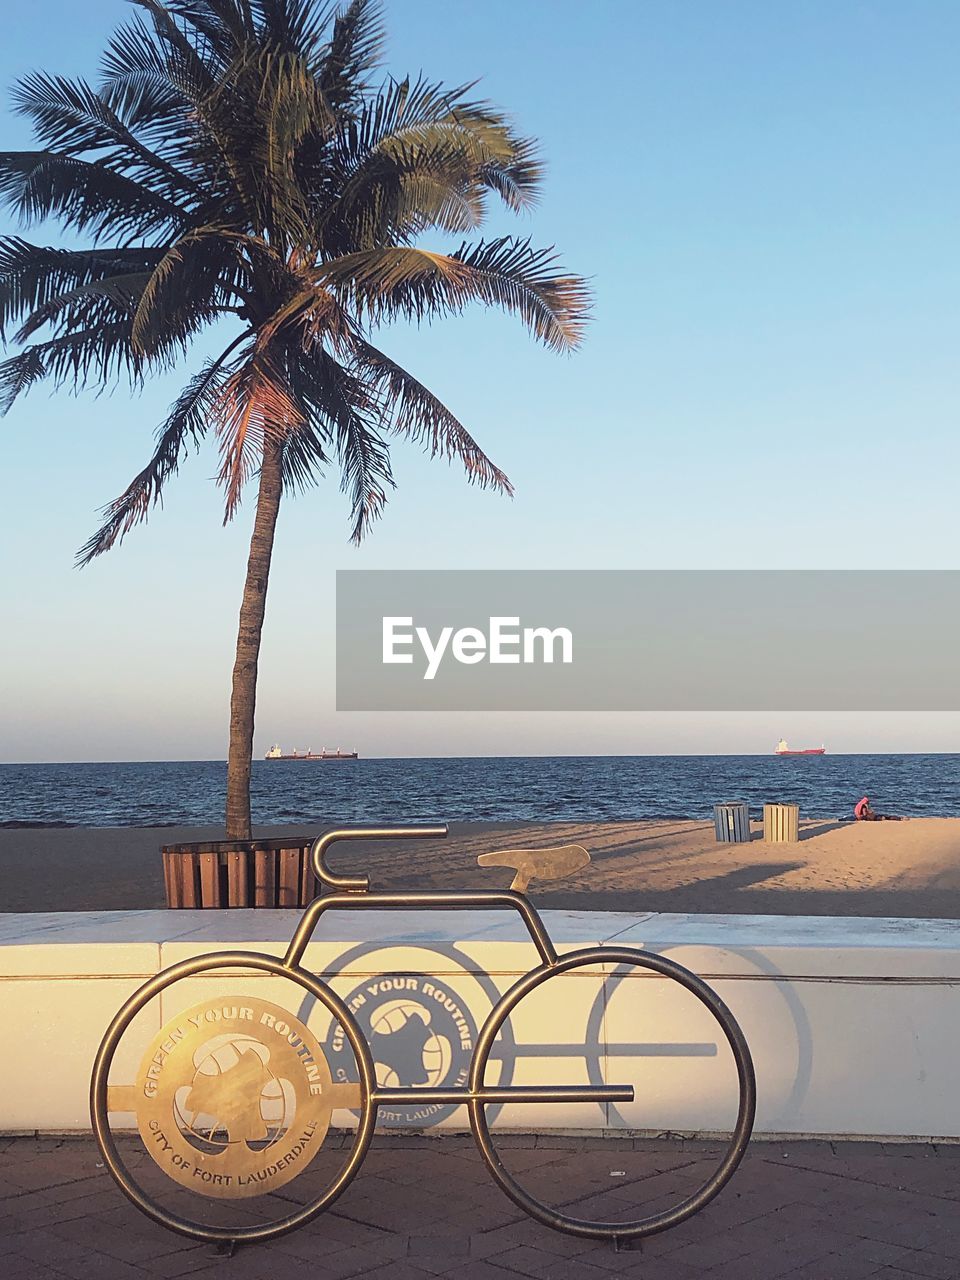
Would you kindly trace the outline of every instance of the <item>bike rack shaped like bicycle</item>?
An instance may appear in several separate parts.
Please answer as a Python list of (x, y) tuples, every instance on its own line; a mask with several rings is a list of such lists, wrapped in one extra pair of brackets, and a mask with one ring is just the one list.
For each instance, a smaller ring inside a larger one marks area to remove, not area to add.
[[(134, 993), (113, 1018), (96, 1055), (90, 1090), (92, 1125), (106, 1168), (132, 1203), (156, 1222), (189, 1238), (218, 1243), (265, 1241), (305, 1224), (331, 1206), (357, 1173), (371, 1142), (380, 1106), (466, 1104), (475, 1143), (493, 1179), (522, 1210), (546, 1226), (581, 1237), (610, 1240), (618, 1247), (681, 1223), (709, 1203), (731, 1178), (743, 1156), (752, 1132), (756, 1098), (754, 1069), (744, 1034), (724, 1002), (702, 979), (669, 958), (628, 946), (597, 946), (558, 955), (541, 918), (524, 893), (531, 878), (557, 879), (587, 864), (590, 855), (578, 845), (481, 854), (479, 864), (511, 867), (517, 872), (510, 890), (371, 892), (367, 875), (342, 875), (328, 868), (325, 855), (334, 843), (363, 840), (442, 838), (447, 826), (352, 827), (325, 833), (312, 844), (313, 868), (325, 891), (307, 906), (283, 959), (251, 951), (225, 951), (198, 955), (161, 971)], [(631, 1221), (593, 1221), (564, 1212), (533, 1197), (505, 1166), (496, 1147), (485, 1109), (505, 1103), (632, 1103), (633, 1085), (487, 1085), (486, 1069), (497, 1034), (522, 1000), (554, 976), (596, 965), (637, 968), (679, 984), (712, 1015), (734, 1058), (739, 1092), (736, 1122), (708, 1177), (673, 1206)], [(321, 916), (330, 910), (441, 909), (510, 910), (519, 914), (539, 955), (539, 963), (504, 993), (486, 1018), (471, 1056), (468, 1084), (449, 1088), (395, 1087), (378, 1081), (370, 1048), (353, 1013), (331, 987), (300, 965)], [(146, 1005), (176, 983), (215, 971), (234, 969), (287, 979), (326, 1010), (355, 1057), (358, 1080), (334, 1078), (322, 1046), (302, 1020), (259, 997), (223, 995), (184, 1010), (164, 1025), (142, 1058), (134, 1085), (107, 1083), (123, 1034)], [(227, 1225), (205, 1223), (163, 1203), (145, 1189), (142, 1171), (159, 1168), (180, 1200), (242, 1200), (273, 1193), (307, 1169), (326, 1137), (333, 1111), (345, 1107), (358, 1115), (349, 1157), (331, 1182), (304, 1203), (282, 1197), (283, 1213), (266, 1221), (249, 1221), (249, 1214)], [(152, 1164), (126, 1162), (108, 1117), (117, 1113), (132, 1116)]]

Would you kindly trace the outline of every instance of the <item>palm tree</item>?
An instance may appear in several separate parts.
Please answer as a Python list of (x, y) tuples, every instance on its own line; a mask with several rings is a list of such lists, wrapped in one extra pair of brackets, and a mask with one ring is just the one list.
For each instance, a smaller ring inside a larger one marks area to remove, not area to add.
[(176, 365), (206, 329), (222, 336), (222, 350), (193, 373), (158, 429), (153, 455), (123, 493), (103, 510), (103, 523), (77, 554), (82, 565), (109, 549), (146, 518), (191, 447), (211, 432), (218, 444), (226, 523), (235, 515), (246, 485), (256, 483), (256, 501), (232, 685), (226, 813), (227, 837), (248, 840), (256, 678), (274, 535), (281, 499), (315, 483), (328, 463), (338, 467), (352, 506), (352, 537), (357, 543), (381, 513), (391, 484), (389, 437), (406, 435), (432, 454), (461, 460), (472, 483), (510, 494), (511, 484), (458, 420), (420, 381), (373, 343), (379, 326), (399, 318), (418, 322), (458, 312), (473, 301), (515, 312), (539, 340), (560, 352), (578, 346), (587, 314), (588, 292), (581, 278), (559, 273), (554, 252), (514, 237), (483, 240), (443, 252), (423, 244), (430, 232), (461, 236), (482, 225), (491, 193), (514, 211), (526, 210), (536, 202), (542, 171), (535, 144), (517, 133), (503, 112), (471, 96), (471, 86), (449, 89), (423, 79), (373, 79), (381, 59), (382, 23), (378, 0), (354, 0), (340, 8), (307, 0), (133, 0), (140, 10), (106, 47), (97, 85), (36, 72), (14, 88), (15, 108), (32, 121), (39, 149), (0, 153), (0, 197), (27, 225), (50, 218), (91, 244), (87, 249), (44, 247), (15, 236), (0, 240), (0, 330), (22, 348), (0, 364), (0, 411), (42, 378), (79, 388), (125, 377), (136, 388), (149, 373)]

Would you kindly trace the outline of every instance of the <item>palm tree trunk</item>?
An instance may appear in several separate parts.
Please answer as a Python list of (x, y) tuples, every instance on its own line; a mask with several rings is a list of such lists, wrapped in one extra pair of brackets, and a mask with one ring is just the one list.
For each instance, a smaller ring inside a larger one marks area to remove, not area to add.
[(282, 489), (280, 448), (268, 441), (264, 446), (255, 519), (250, 545), (244, 590), (239, 619), (239, 628), (232, 686), (226, 805), (226, 834), (228, 839), (247, 840), (251, 838), (250, 784), (258, 664), (270, 567)]

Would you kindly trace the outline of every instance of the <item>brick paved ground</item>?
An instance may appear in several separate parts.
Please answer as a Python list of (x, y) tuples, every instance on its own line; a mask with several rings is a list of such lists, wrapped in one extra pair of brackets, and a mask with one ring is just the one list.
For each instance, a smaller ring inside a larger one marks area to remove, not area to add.
[[(245, 1247), (231, 1258), (163, 1231), (130, 1208), (102, 1169), (92, 1141), (0, 1138), (0, 1275), (5, 1280), (146, 1280), (187, 1275), (196, 1280), (347, 1280), (422, 1280), (452, 1275), (461, 1280), (598, 1280), (620, 1276), (649, 1280), (868, 1280), (953, 1280), (960, 1275), (960, 1147), (809, 1143), (754, 1143), (733, 1184), (698, 1217), (628, 1253), (555, 1233), (528, 1220), (491, 1183), (468, 1137), (410, 1137), (376, 1138), (361, 1173), (330, 1214), (270, 1245)], [(513, 1138), (504, 1154), (543, 1191), (571, 1184), (602, 1189), (614, 1212), (641, 1191), (645, 1204), (657, 1203), (708, 1154), (693, 1144), (666, 1170), (652, 1145), (624, 1139), (529, 1138)]]

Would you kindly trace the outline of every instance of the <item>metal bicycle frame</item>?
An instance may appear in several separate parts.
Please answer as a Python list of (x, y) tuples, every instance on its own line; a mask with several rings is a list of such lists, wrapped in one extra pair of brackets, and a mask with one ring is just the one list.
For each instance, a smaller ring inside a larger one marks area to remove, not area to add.
[[(697, 977), (671, 960), (633, 948), (593, 947), (559, 957), (538, 912), (524, 894), (510, 890), (370, 892), (368, 877), (335, 874), (326, 864), (326, 853), (334, 843), (353, 840), (443, 838), (449, 833), (446, 825), (425, 827), (358, 827), (330, 831), (316, 840), (310, 852), (317, 879), (334, 891), (314, 899), (305, 909), (282, 961), (254, 952), (214, 952), (181, 962), (150, 979), (120, 1008), (98, 1049), (89, 1093), (93, 1127), (105, 1164), (125, 1195), (150, 1218), (181, 1234), (208, 1241), (262, 1241), (295, 1229), (329, 1207), (355, 1176), (368, 1150), (380, 1105), (467, 1105), (476, 1146), (494, 1179), (524, 1211), (556, 1230), (620, 1243), (659, 1231), (690, 1217), (717, 1195), (735, 1170), (749, 1142), (755, 1108), (756, 1088), (749, 1052), (741, 1030), (719, 997)], [(108, 1076), (114, 1053), (130, 1021), (154, 996), (176, 981), (214, 969), (247, 967), (289, 978), (315, 996), (344, 1027), (360, 1069), (361, 1113), (354, 1150), (333, 1184), (323, 1194), (289, 1217), (255, 1227), (230, 1228), (205, 1226), (173, 1214), (146, 1196), (126, 1172), (107, 1120)], [(613, 1103), (634, 1101), (631, 1085), (543, 1086), (487, 1086), (483, 1079), (490, 1049), (499, 1030), (519, 1000), (557, 974), (573, 968), (607, 962), (645, 967), (680, 982), (707, 1006), (720, 1023), (736, 1059), (741, 1102), (733, 1135), (716, 1173), (677, 1208), (638, 1222), (592, 1222), (568, 1216), (538, 1201), (521, 1188), (503, 1166), (492, 1142), (484, 1108), (490, 1104), (570, 1102)], [(474, 1049), (468, 1085), (450, 1088), (382, 1087), (377, 1084), (370, 1049), (355, 1018), (329, 986), (303, 968), (300, 961), (323, 914), (330, 910), (427, 909), (515, 910), (522, 919), (541, 961), (507, 990), (487, 1016)]]

